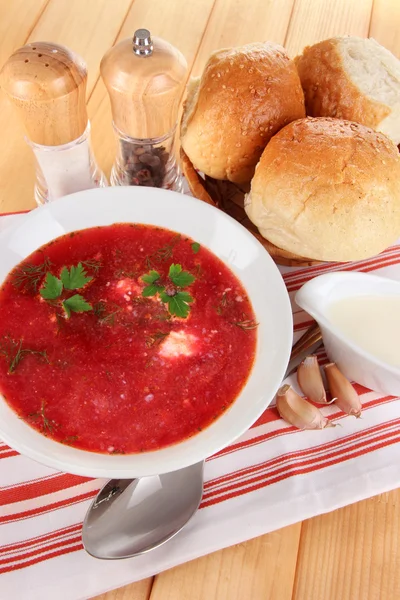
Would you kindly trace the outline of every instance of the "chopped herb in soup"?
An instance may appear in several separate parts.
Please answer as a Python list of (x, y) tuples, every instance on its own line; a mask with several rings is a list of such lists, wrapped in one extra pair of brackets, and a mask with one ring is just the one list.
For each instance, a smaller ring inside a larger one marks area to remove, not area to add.
[(0, 392), (19, 417), (41, 433), (59, 442), (94, 452), (124, 454), (159, 449), (186, 439), (208, 426), (232, 404), (248, 378), (255, 356), (257, 323), (245, 290), (237, 278), (215, 255), (195, 241), (165, 229), (135, 224), (117, 224), (72, 232), (45, 245), (23, 261), (11, 272), (0, 290)]

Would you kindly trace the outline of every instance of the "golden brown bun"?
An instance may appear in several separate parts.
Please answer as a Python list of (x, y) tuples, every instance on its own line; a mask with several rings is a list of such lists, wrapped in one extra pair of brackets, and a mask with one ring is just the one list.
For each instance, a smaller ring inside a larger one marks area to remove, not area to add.
[(305, 115), (304, 98), (296, 67), (280, 45), (269, 43), (252, 43), (239, 48), (219, 50), (211, 55), (201, 78), (192, 81), (189, 87), (181, 127), (181, 144), (186, 154), (197, 169), (216, 179), (226, 179), (236, 183), (251, 181), (257, 163), (269, 139), (286, 124)]
[(374, 40), (355, 37), (336, 37), (305, 48), (302, 55), (295, 59), (305, 95), (307, 114), (316, 117), (324, 116), (340, 118), (357, 122), (363, 124), (388, 135), (396, 144), (400, 144), (400, 61), (391, 53)]
[(205, 180), (194, 168), (190, 160), (181, 147), (180, 152), (180, 157), (182, 170), (190, 190), (193, 196), (207, 203), (218, 207), (240, 223), (245, 227), (257, 238), (277, 264), (288, 266), (310, 266), (319, 262), (305, 257), (301, 257), (275, 246), (259, 234), (257, 228), (251, 222), (246, 215), (243, 208), (245, 192), (243, 188), (247, 188), (250, 184), (245, 184), (241, 186), (225, 180), (217, 180), (207, 177)]
[(262, 156), (251, 184), (251, 190), (245, 200), (245, 210), (251, 221), (258, 227), (261, 234), (276, 246), (298, 255), (324, 261), (353, 261), (376, 255), (395, 242), (400, 236), (400, 156), (396, 147), (387, 137), (359, 124), (337, 119), (321, 118), (306, 118), (289, 124), (270, 141)]

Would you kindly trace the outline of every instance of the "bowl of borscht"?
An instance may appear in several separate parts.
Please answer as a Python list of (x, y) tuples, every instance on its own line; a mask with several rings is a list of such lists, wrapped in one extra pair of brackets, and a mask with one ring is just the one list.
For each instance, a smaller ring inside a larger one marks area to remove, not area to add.
[(33, 210), (0, 233), (0, 439), (24, 455), (58, 470), (88, 477), (129, 478), (169, 472), (203, 460), (232, 443), (257, 421), (276, 393), (287, 367), (292, 341), (292, 316), (289, 297), (278, 269), (257, 239), (236, 221), (214, 207), (184, 195), (154, 188), (111, 187), (75, 193)]

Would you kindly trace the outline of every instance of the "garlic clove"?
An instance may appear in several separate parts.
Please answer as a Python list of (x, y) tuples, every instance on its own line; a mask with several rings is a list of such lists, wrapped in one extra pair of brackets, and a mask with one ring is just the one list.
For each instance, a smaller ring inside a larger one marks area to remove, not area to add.
[(317, 358), (315, 355), (310, 355), (304, 359), (298, 368), (297, 373), (297, 378), (300, 388), (307, 398), (313, 402), (323, 404), (327, 404), (326, 394)]
[(335, 425), (322, 415), (318, 408), (308, 402), (293, 390), (290, 385), (284, 385), (277, 391), (276, 402), (277, 409), (280, 415), (285, 421), (301, 430), (305, 430), (322, 429), (328, 427), (334, 427)]
[(362, 407), (359, 396), (350, 382), (340, 371), (335, 363), (328, 363), (324, 368), (329, 388), (336, 405), (344, 412), (357, 418), (361, 417)]

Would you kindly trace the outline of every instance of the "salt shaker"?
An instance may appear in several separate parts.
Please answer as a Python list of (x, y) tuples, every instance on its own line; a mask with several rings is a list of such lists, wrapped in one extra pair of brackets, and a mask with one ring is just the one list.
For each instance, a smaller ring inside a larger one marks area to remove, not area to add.
[(64, 46), (43, 42), (29, 43), (13, 53), (0, 71), (0, 85), (14, 105), (27, 133), (27, 142), (31, 147), (36, 158), (36, 170), (35, 201), (40, 205), (74, 192), (95, 187), (102, 187), (108, 185), (105, 177), (96, 164), (90, 145), (90, 127), (86, 107), (86, 93), (87, 71), (86, 65), (82, 58)]
[(113, 47), (106, 53), (101, 62), (101, 74), (110, 97), (114, 129), (117, 137), (117, 153), (111, 173), (111, 184), (161, 187), (181, 192), (183, 181), (174, 150), (174, 140), (177, 122), (179, 104), (186, 81), (187, 71), (187, 63), (180, 51), (163, 39), (151, 36), (147, 29), (138, 29), (132, 38), (125, 39)]

